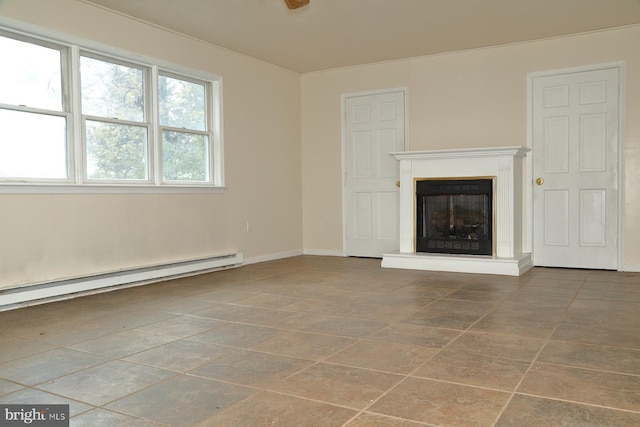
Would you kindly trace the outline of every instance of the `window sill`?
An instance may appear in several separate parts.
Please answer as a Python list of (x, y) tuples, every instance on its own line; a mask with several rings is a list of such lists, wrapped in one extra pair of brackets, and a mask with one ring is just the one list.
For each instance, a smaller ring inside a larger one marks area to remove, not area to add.
[(165, 185), (161, 186), (155, 185), (92, 185), (86, 184), (82, 185), (72, 184), (0, 184), (0, 194), (164, 194), (170, 194), (174, 193), (185, 194), (208, 194), (223, 193), (227, 187), (175, 185)]

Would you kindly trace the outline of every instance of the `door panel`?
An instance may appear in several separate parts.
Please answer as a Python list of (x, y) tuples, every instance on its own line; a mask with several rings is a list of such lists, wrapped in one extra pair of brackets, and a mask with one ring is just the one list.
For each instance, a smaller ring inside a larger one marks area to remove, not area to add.
[(595, 246), (606, 247), (606, 237), (606, 191), (597, 189), (591, 190), (580, 190), (580, 232), (580, 242), (581, 246)]
[(372, 229), (372, 194), (368, 192), (366, 193), (354, 193), (355, 206), (354, 215), (354, 221), (355, 225), (354, 232), (354, 238), (359, 239), (371, 239), (373, 234)]
[(382, 257), (383, 253), (399, 250), (398, 222), (398, 211), (399, 207), (397, 182), (399, 178), (398, 164), (389, 152), (405, 151), (405, 115), (404, 92), (390, 92), (370, 95), (349, 97), (345, 99), (345, 191), (344, 195), (345, 211), (346, 254), (351, 256)]
[(617, 269), (618, 167), (618, 135), (619, 119), (618, 68), (535, 77), (533, 83), (533, 171), (536, 182), (533, 186), (534, 222), (533, 255), (534, 265), (545, 266), (609, 269)]
[(606, 172), (606, 161), (607, 157), (606, 148), (606, 113), (584, 115), (580, 117), (580, 149), (579, 153), (580, 157), (580, 172)]
[(354, 132), (353, 137), (353, 174), (355, 179), (372, 179), (372, 161), (373, 157), (372, 148), (372, 139), (371, 132), (367, 131), (361, 131), (359, 132)]
[(549, 190), (544, 192), (544, 223), (546, 226), (544, 229), (544, 242), (545, 246), (569, 246), (569, 237), (570, 221), (568, 213), (569, 209), (569, 192), (565, 190)]
[(398, 196), (396, 191), (389, 192), (379, 192), (379, 202), (378, 207), (379, 211), (379, 215), (381, 219), (380, 223), (379, 235), (382, 239), (389, 240), (394, 239), (399, 241), (398, 230)]
[(566, 115), (560, 117), (555, 117), (545, 118), (544, 123), (544, 137), (543, 141), (544, 147), (544, 173), (565, 173), (569, 171), (569, 119)]

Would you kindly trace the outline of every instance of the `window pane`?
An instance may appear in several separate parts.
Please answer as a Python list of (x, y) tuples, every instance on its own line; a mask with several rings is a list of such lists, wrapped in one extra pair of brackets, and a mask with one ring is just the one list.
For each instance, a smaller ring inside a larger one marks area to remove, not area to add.
[(87, 172), (87, 177), (91, 179), (124, 180), (144, 180), (148, 179), (147, 144), (147, 129), (143, 127), (104, 123), (93, 121), (86, 121)]
[(86, 57), (81, 57), (81, 76), (82, 114), (132, 121), (144, 122), (144, 74), (141, 69), (129, 67)]
[(6, 104), (23, 105), (28, 107), (62, 111), (61, 79), (61, 51), (0, 36), (0, 51), (3, 59), (0, 68), (0, 102)]
[(54, 178), (63, 179), (67, 177), (66, 128), (66, 119), (61, 117), (4, 110), (0, 110), (0, 124), (2, 131), (2, 137), (0, 137), (0, 177), (9, 178)]
[(169, 131), (163, 131), (163, 177), (165, 181), (191, 181), (204, 182), (208, 180), (208, 140), (207, 136)]
[(204, 131), (206, 128), (206, 105), (205, 100), (206, 92), (204, 84), (199, 84), (164, 76), (159, 76), (159, 99), (160, 125), (187, 129)]

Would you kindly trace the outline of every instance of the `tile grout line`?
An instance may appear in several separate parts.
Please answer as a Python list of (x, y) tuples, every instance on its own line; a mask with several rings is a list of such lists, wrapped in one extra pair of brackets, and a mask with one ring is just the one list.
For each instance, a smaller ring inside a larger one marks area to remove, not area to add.
[(506, 402), (492, 425), (495, 426), (517, 393), (519, 395), (518, 390), (533, 367), (553, 336), (555, 332), (565, 318), (571, 306), (577, 297), (584, 284), (586, 281), (586, 276), (585, 276), (575, 294), (565, 309), (562, 317), (559, 319), (554, 327), (548, 335), (544, 342), (531, 361), (528, 367), (514, 388)]

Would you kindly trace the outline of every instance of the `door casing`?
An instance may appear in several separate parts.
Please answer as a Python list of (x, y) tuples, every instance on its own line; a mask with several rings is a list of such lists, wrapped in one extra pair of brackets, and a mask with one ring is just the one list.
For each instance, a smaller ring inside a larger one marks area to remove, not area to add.
[(347, 205), (348, 201), (348, 195), (346, 191), (347, 153), (347, 140), (346, 107), (347, 99), (353, 97), (377, 95), (398, 92), (404, 93), (404, 130), (405, 134), (404, 143), (404, 150), (408, 149), (409, 134), (408, 123), (408, 87), (401, 87), (395, 88), (367, 91), (341, 94), (341, 132), (342, 146), (341, 150), (342, 154), (342, 178), (341, 182), (342, 196), (342, 233), (343, 239), (342, 250), (343, 256), (348, 256), (347, 249), (347, 217), (349, 210)]
[[(581, 72), (594, 71), (613, 68), (617, 68), (619, 73), (618, 114), (618, 176), (617, 183), (619, 191), (618, 196), (617, 217), (617, 270), (623, 270), (624, 248), (623, 234), (624, 226), (624, 151), (624, 112), (626, 88), (626, 61), (615, 62), (560, 69), (527, 73), (527, 147), (533, 150), (534, 131), (533, 124), (533, 80), (537, 77), (560, 75)], [(531, 253), (535, 264), (535, 255), (533, 251), (533, 214), (534, 210), (533, 197), (534, 180), (533, 171), (533, 156), (530, 152), (526, 160), (525, 183), (524, 187), (525, 213), (524, 224), (525, 222), (524, 251)]]

